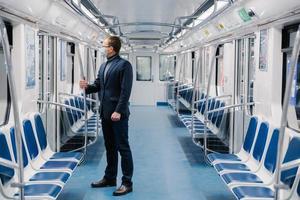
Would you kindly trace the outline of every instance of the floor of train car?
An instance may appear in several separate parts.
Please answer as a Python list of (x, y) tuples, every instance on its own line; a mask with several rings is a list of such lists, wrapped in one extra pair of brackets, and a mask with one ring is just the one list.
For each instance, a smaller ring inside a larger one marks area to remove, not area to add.
[[(134, 169), (133, 186), (134, 192), (120, 197), (113, 197), (112, 194), (114, 187), (104, 188), (91, 188), (90, 183), (102, 177), (106, 162), (105, 153), (102, 137), (100, 137), (98, 142), (93, 146), (88, 149), (88, 155), (86, 163), (78, 167), (59, 197), (59, 200), (103, 200), (119, 198), (123, 198), (127, 200), (147, 200), (154, 199), (175, 200), (179, 199), (200, 200), (234, 200), (233, 196), (212, 167), (207, 165), (204, 161), (200, 149), (192, 143), (191, 138), (187, 130), (174, 114), (172, 110), (167, 107), (163, 107), (131, 106), (131, 113), (129, 125), (129, 137), (134, 159)], [(119, 167), (118, 185), (120, 184), (121, 172)]]

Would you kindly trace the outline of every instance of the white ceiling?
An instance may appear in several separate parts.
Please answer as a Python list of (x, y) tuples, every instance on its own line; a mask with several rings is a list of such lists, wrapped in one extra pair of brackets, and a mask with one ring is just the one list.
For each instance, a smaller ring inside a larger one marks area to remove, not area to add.
[[(176, 17), (185, 16), (193, 14), (196, 10), (205, 0), (92, 0), (101, 13), (105, 15), (112, 15), (118, 17), (120, 24), (125, 23), (145, 22), (164, 23), (168, 23), (173, 24)], [(161, 26), (154, 26), (150, 25), (144, 26), (136, 26), (121, 26), (122, 32), (126, 34), (130, 38), (160, 38), (166, 36), (166, 34), (161, 34), (158, 32), (170, 33), (173, 27)], [(142, 33), (137, 33), (137, 31), (142, 31)]]

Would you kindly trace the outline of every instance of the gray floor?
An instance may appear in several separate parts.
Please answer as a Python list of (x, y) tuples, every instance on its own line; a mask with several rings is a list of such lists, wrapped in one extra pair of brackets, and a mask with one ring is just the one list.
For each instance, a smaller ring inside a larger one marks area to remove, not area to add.
[[(115, 188), (94, 189), (90, 187), (90, 182), (97, 180), (102, 177), (106, 162), (102, 137), (99, 142), (89, 149), (89, 154), (87, 163), (78, 167), (70, 180), (65, 187), (59, 198), (61, 200), (103, 200), (119, 198), (131, 200), (145, 200), (158, 199), (177, 200), (181, 199), (196, 200), (231, 200), (235, 199), (212, 167), (206, 165), (203, 159), (201, 150), (193, 144), (187, 131), (176, 119), (173, 112), (167, 107), (151, 107), (133, 106), (131, 109), (129, 132), (129, 138), (133, 154), (135, 167), (133, 180), (134, 186), (134, 192), (122, 197), (112, 197), (112, 193)], [(119, 176), (119, 185), (121, 175)]]

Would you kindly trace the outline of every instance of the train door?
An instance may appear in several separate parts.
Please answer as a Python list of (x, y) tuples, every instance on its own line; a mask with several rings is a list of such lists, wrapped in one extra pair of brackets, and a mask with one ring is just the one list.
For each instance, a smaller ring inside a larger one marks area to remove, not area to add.
[[(255, 75), (254, 58), (254, 43), (255, 39), (253, 35), (245, 38), (239, 39), (235, 41), (235, 64), (234, 103), (237, 104), (242, 104), (246, 103), (253, 102), (253, 91)], [(245, 130), (247, 129), (247, 125), (251, 115), (252, 115), (252, 111), (253, 107), (252, 106), (246, 107), (242, 106), (235, 110), (233, 117), (233, 131), (232, 136), (230, 142), (231, 149), (235, 152), (239, 150), (241, 145), (243, 142)]]
[(133, 85), (131, 99), (131, 103), (134, 105), (155, 105), (156, 95), (158, 88), (155, 87), (154, 72), (157, 60), (156, 57), (151, 54), (143, 54), (139, 55), (136, 55), (132, 61), (133, 71)]
[[(47, 34), (40, 33), (39, 40), (39, 95), (39, 99), (47, 101), (53, 101), (57, 102), (56, 87), (57, 87), (56, 74), (56, 70), (57, 63), (56, 58), (57, 46), (56, 44), (57, 40), (55, 37), (46, 35)], [(44, 104), (39, 104), (39, 110), (43, 115), (45, 119), (46, 125), (45, 127), (48, 134), (47, 136), (49, 143), (53, 150), (57, 150), (57, 134), (56, 136), (57, 128), (57, 114), (56, 109), (52, 105)]]

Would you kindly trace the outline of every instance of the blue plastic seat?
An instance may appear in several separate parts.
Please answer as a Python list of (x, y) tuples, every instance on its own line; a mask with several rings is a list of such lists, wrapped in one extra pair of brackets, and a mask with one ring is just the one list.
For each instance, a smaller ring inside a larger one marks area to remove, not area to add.
[[(232, 191), (238, 199), (241, 199), (246, 197), (251, 199), (252, 198), (273, 198), (274, 196), (274, 192), (270, 188), (263, 186), (237, 186), (232, 189)], [(299, 152), (300, 144), (300, 137), (293, 137), (289, 143), (288, 146), (283, 162), (284, 164), (292, 161), (300, 159), (300, 150)], [(295, 182), (294, 182), (299, 166), (294, 167), (294, 168), (281, 171), (281, 182), (290, 187), (291, 188)], [(298, 185), (298, 189), (297, 191), (299, 195), (299, 183), (297, 183)], [(270, 168), (275, 171), (275, 168)]]
[[(36, 158), (39, 154), (39, 152), (36, 139), (35, 138), (33, 129), (30, 120), (25, 120), (23, 121), (23, 125), (25, 140), (25, 144), (26, 142), (28, 152), (31, 160)], [(72, 171), (74, 170), (77, 165), (78, 162), (66, 161), (45, 161), (47, 162), (40, 168), (43, 169), (68, 169)]]
[[(47, 147), (48, 146), (46, 134), (43, 122), (40, 115), (38, 114), (37, 113), (34, 117), (35, 126), (39, 144), (42, 151), (44, 151)], [(68, 159), (70, 158), (75, 159), (79, 161), (81, 158), (83, 154), (79, 152), (57, 152), (52, 155), (50, 159)]]
[[(254, 148), (252, 153), (252, 157), (257, 161), (260, 162), (262, 158), (266, 144), (268, 134), (269, 126), (267, 122), (262, 122), (260, 126)], [(218, 163), (214, 165), (215, 169), (219, 172), (224, 171), (222, 170), (239, 171), (249, 171), (249, 169), (246, 164), (237, 162), (238, 163)]]
[(250, 199), (253, 198), (268, 198), (273, 199), (274, 197), (274, 193), (270, 188), (255, 186), (242, 186), (238, 187), (232, 189), (233, 192), (237, 198), (237, 199), (250, 198)]
[[(247, 131), (245, 139), (242, 147), (245, 152), (250, 153), (250, 152), (252, 148), (255, 136), (258, 121), (257, 117), (252, 117), (250, 120)], [(230, 161), (240, 161), (240, 159), (237, 155), (233, 154), (224, 154), (216, 153), (212, 153), (207, 156), (209, 161), (212, 163), (217, 160)]]
[[(274, 129), (268, 148), (264, 162), (264, 166), (271, 174), (275, 171), (277, 155), (277, 150), (279, 135), (279, 131), (278, 129)], [(244, 183), (261, 183), (263, 182), (256, 174), (252, 173), (242, 173), (236, 172), (234, 173), (230, 173), (224, 174), (221, 176), (224, 181), (228, 184), (235, 182)]]
[[(70, 174), (66, 172), (40, 172), (35, 174), (31, 177), (30, 181), (50, 181), (48, 182), (55, 181), (59, 181), (65, 183), (66, 183), (68, 179), (70, 176)], [(17, 155), (16, 148), (15, 137), (14, 128), (11, 128), (10, 131), (12, 147), (13, 147), (13, 154), (16, 161), (17, 159)], [(24, 144), (23, 145), (23, 164), (24, 168), (27, 167), (28, 163), (28, 158), (26, 154)]]
[(24, 188), (25, 197), (41, 197), (41, 199), (44, 197), (51, 197), (55, 199), (57, 198), (62, 189), (63, 188), (57, 185), (49, 184), (34, 184), (32, 185), (26, 185)]

